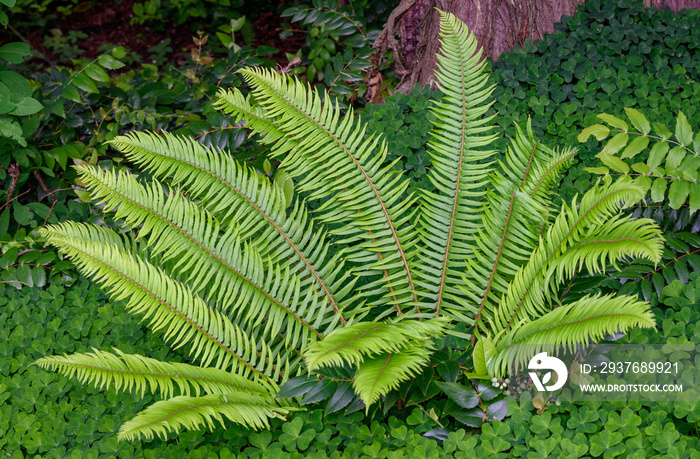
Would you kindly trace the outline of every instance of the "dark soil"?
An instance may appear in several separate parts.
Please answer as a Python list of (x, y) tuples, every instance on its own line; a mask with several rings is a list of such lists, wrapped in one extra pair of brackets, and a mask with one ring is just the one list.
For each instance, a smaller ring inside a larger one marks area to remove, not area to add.
[[(124, 0), (119, 3), (111, 1), (85, 2), (81, 5), (88, 5), (85, 10), (75, 11), (66, 17), (57, 12), (55, 19), (48, 21), (44, 27), (29, 27), (22, 31), (21, 24), (15, 23), (23, 36), (33, 48), (45, 55), (51, 64), (60, 63), (65, 64), (45, 46), (44, 40), (50, 29), (59, 29), (64, 37), (72, 31), (83, 32), (87, 37), (79, 40), (76, 44), (83, 51), (79, 56), (93, 59), (105, 51), (102, 45), (106, 44), (122, 46), (146, 60), (152, 53), (148, 50), (169, 38), (169, 47), (173, 49), (165, 56), (168, 61), (177, 65), (184, 65), (189, 58), (190, 50), (195, 47), (193, 40), (199, 30), (203, 30), (213, 36), (215, 31), (210, 24), (195, 20), (178, 26), (168, 25), (131, 24), (135, 0)], [(279, 14), (284, 8), (284, 3), (270, 2), (268, 8), (276, 11), (264, 11), (258, 14), (253, 23), (255, 31), (253, 46), (265, 45), (279, 48), (280, 52), (271, 57), (284, 66), (287, 62), (285, 53), (295, 53), (304, 44), (305, 34), (300, 31), (285, 39), (279, 37), (283, 22)], [(16, 41), (18, 37), (4, 34), (0, 38), (0, 42)], [(208, 53), (212, 50), (204, 48)]]

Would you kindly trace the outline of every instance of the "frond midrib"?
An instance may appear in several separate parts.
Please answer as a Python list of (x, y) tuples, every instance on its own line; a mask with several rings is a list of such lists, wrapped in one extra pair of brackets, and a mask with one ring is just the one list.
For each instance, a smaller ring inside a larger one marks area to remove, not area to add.
[(531, 193), (530, 197), (533, 199), (537, 191), (546, 178), (549, 176), (550, 172), (558, 167), (558, 166), (567, 161), (575, 154), (575, 151), (571, 151), (569, 155), (564, 156), (558, 161), (550, 166), (550, 168), (544, 173)]
[(250, 389), (236, 385), (233, 382), (220, 380), (198, 376), (178, 374), (176, 373), (171, 374), (167, 373), (150, 371), (152, 372), (119, 369), (79, 363), (74, 362), (66, 363), (47, 360), (45, 364), (54, 365), (59, 365), (71, 367), (79, 367), (112, 373), (152, 376), (176, 379), (204, 381), (227, 385), (243, 392), (248, 392)]
[(465, 137), (467, 112), (466, 89), (465, 81), (464, 58), (463, 54), (459, 52), (462, 88), (462, 129), (461, 133), (459, 159), (456, 177), (457, 176), (455, 190), (452, 201), (452, 207), (446, 244), (441, 271), (440, 283), (436, 299), (436, 311), (435, 316), (439, 318), (441, 305), (443, 298), (443, 293), (447, 278), (447, 271), (451, 244), (455, 221), (460, 190), (465, 147)]
[[(253, 407), (259, 407), (273, 410), (275, 407), (266, 407), (253, 403), (248, 403), (244, 404), (239, 401), (234, 401), (230, 402), (226, 401), (222, 401), (218, 403), (207, 403), (189, 406), (176, 410), (161, 418), (147, 423), (138, 425), (139, 430), (147, 429), (150, 426), (156, 424), (167, 423), (167, 420), (180, 413), (195, 409), (211, 407), (217, 407), (231, 405), (245, 405)], [(222, 394), (224, 397), (226, 394)]]
[(481, 317), (481, 313), (486, 303), (491, 286), (496, 274), (499, 262), (503, 252), (503, 247), (505, 243), (511, 219), (517, 191), (515, 188), (512, 193), (504, 226), (495, 261), (487, 282), (486, 287), (479, 306), (474, 322), (475, 332), (478, 328), (478, 322)]

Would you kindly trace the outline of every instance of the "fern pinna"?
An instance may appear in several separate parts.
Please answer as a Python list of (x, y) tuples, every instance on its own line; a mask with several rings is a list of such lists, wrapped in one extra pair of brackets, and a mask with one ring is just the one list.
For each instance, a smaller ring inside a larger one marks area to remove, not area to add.
[[(132, 229), (132, 237), (93, 225), (70, 222), (45, 228), (43, 234), (133, 312), (175, 347), (188, 346), (193, 364), (161, 362), (116, 350), (43, 358), (37, 364), (96, 385), (124, 390), (161, 392), (164, 398), (121, 427), (120, 439), (147, 438), (228, 419), (254, 428), (265, 427), (270, 417), (284, 417), (296, 407), (291, 400), (275, 398), (281, 383), (299, 374), (337, 367), (351, 368), (355, 393), (367, 407), (418, 371), (431, 355), (432, 339), (451, 330), (453, 324), (466, 323), (474, 344), (474, 377), (500, 376), (541, 350), (555, 351), (636, 326), (655, 326), (648, 305), (635, 298), (596, 294), (565, 305), (557, 299), (561, 285), (579, 271), (592, 275), (633, 256), (658, 261), (662, 247), (661, 233), (653, 221), (622, 216), (621, 208), (642, 198), (643, 191), (629, 180), (600, 182), (582, 197), (556, 209), (551, 198), (561, 173), (574, 157), (574, 149), (555, 151), (536, 141), (529, 125), (519, 130), (499, 161), (491, 146), (496, 134), (490, 109), (492, 89), (474, 38), (456, 17), (441, 12), (442, 47), (436, 75), (444, 95), (432, 109), (435, 116), (429, 177), (437, 192), (409, 193), (409, 180), (396, 170), (384, 138), (369, 133), (350, 108), (344, 115), (333, 99), (290, 77), (255, 67), (240, 72), (252, 91), (247, 99), (237, 90), (219, 92), (218, 107), (260, 135), (273, 157), (282, 161), (275, 182), (233, 159), (231, 154), (170, 134), (136, 133), (116, 138), (110, 143), (138, 168), (155, 177), (147, 182), (134, 175), (87, 166), (76, 167), (94, 200)], [(288, 193), (291, 179), (307, 199), (323, 202), (315, 211)]]

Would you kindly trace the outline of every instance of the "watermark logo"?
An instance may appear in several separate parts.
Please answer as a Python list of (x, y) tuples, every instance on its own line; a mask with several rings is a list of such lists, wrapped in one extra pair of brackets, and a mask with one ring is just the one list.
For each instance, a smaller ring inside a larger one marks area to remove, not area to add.
[(542, 392), (546, 391), (555, 391), (562, 388), (566, 383), (568, 374), (567, 367), (563, 361), (555, 357), (549, 357), (546, 352), (535, 355), (530, 361), (528, 365), (528, 370), (552, 370), (557, 376), (556, 381), (550, 385), (544, 386), (552, 380), (552, 371), (545, 373), (541, 382), (535, 371), (530, 371), (529, 374), (538, 391)]

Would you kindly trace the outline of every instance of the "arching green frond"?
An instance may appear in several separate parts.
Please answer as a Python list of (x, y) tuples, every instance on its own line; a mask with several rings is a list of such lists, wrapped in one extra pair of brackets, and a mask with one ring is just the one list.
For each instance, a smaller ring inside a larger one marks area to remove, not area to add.
[(216, 100), (214, 104), (215, 107), (225, 113), (233, 116), (235, 122), (239, 122), (243, 121), (246, 127), (261, 135), (262, 142), (266, 144), (273, 144), (284, 137), (284, 142), (291, 142), (291, 145), (297, 146), (299, 142), (296, 138), (288, 136), (288, 133), (282, 132), (278, 123), (274, 120), (268, 118), (268, 115), (263, 108), (250, 102), (250, 97), (246, 98), (239, 89), (235, 88), (225, 89), (221, 88), (217, 93)]
[(442, 335), (447, 324), (446, 320), (439, 318), (425, 321), (405, 320), (394, 324), (373, 322), (359, 323), (335, 330), (323, 340), (310, 343), (305, 353), (306, 364), (310, 371), (327, 366), (341, 366), (346, 362), (355, 366), (363, 362), (366, 357), (374, 354), (403, 352), (410, 342), (417, 345), (430, 347), (429, 339)]
[(552, 212), (556, 210), (552, 207), (551, 193), (552, 189), (560, 180), (562, 171), (570, 166), (577, 151), (571, 148), (566, 148), (559, 151), (552, 151), (552, 153), (546, 161), (533, 164), (528, 178), (521, 190), (542, 206)]
[(140, 258), (138, 254), (126, 250), (119, 237), (110, 230), (95, 226), (70, 222), (42, 228), (42, 235), (70, 257), (83, 272), (105, 286), (114, 300), (126, 299), (126, 310), (141, 315), (152, 330), (164, 330), (164, 338), (175, 348), (188, 344), (193, 357), (201, 361), (202, 366), (213, 365), (217, 368), (228, 369), (242, 375), (272, 381), (281, 379), (279, 364), (280, 354), (274, 355), (264, 341), (248, 335), (221, 313), (208, 307), (203, 300), (192, 292), (190, 288), (170, 278), (159, 268)]
[(415, 374), (423, 366), (427, 363), (430, 353), (428, 349), (421, 347), (409, 347), (398, 353), (383, 353), (364, 360), (356, 371), (353, 385), (356, 392), (364, 403), (367, 409), (383, 395), (396, 388), (403, 382)]
[(170, 432), (178, 432), (183, 428), (190, 430), (196, 430), (203, 426), (213, 429), (215, 420), (224, 425), (224, 418), (241, 425), (254, 429), (269, 428), (269, 419), (274, 418), (283, 419), (290, 412), (291, 408), (281, 408), (266, 398), (246, 393), (235, 392), (224, 394), (213, 394), (200, 397), (178, 396), (166, 401), (157, 402), (142, 411), (133, 419), (123, 424), (120, 429), (118, 435), (118, 440), (132, 440), (139, 439), (152, 440), (155, 435), (165, 439)]
[(392, 171), (392, 165), (383, 166), (387, 155), (386, 141), (377, 136), (365, 136), (365, 129), (350, 110), (343, 117), (328, 95), (323, 102), (317, 92), (306, 85), (266, 69), (248, 68), (240, 71), (269, 119), (274, 119), (280, 131), (297, 142), (278, 141), (272, 151), (273, 156), (285, 155), (281, 165), (292, 177), (301, 179), (297, 188), (309, 192), (311, 199), (323, 199), (324, 203), (318, 210), (323, 222), (343, 225), (333, 233), (344, 237), (346, 242), (357, 241), (347, 250), (348, 259), (367, 265), (368, 251), (375, 259), (369, 270), (385, 272), (383, 281), (387, 293), (375, 304), (391, 304), (397, 307), (415, 301), (415, 288), (409, 261), (411, 253), (409, 249), (416, 239), (411, 218), (414, 198), (399, 200), (408, 187), (408, 180)]
[[(630, 217), (622, 217), (618, 216), (590, 229), (587, 234), (573, 244), (560, 256), (554, 260), (544, 280), (545, 286), (552, 286), (561, 285), (565, 279), (571, 279), (584, 265), (588, 274), (596, 274), (605, 271), (606, 265), (612, 265), (615, 269), (619, 269), (617, 263), (623, 259), (636, 258), (645, 258), (656, 263), (661, 260), (664, 239), (662, 231), (653, 220), (644, 218), (635, 220)], [(547, 281), (551, 278), (552, 282)]]
[(497, 345), (497, 353), (488, 364), (491, 375), (503, 375), (507, 369), (519, 370), (535, 354), (545, 351), (553, 354), (562, 349), (572, 353), (578, 344), (586, 344), (591, 340), (596, 341), (616, 332), (624, 332), (633, 327), (640, 327), (644, 328), (655, 327), (655, 322), (648, 303), (639, 301), (634, 297), (625, 296), (617, 297), (610, 295), (596, 295), (585, 297), (573, 303), (559, 307), (537, 319), (515, 328), (500, 339)]
[(553, 262), (570, 248), (582, 240), (591, 229), (614, 216), (624, 204), (640, 199), (642, 195), (640, 189), (629, 180), (622, 180), (611, 184), (597, 183), (583, 197), (579, 204), (574, 198), (571, 207), (563, 205), (560, 213), (551, 225), (526, 264), (519, 270), (508, 288), (507, 294), (503, 297), (491, 322), (495, 332), (507, 329), (525, 317), (539, 317), (548, 307), (550, 300), (546, 295), (545, 278)]
[(316, 327), (321, 326), (326, 331), (334, 325), (332, 307), (311, 290), (306, 294), (302, 294), (301, 278), (270, 262), (266, 262), (250, 245), (241, 242), (236, 226), (231, 226), (221, 235), (219, 231), (219, 223), (207, 212), (202, 210), (182, 195), (172, 191), (166, 196), (157, 180), (144, 187), (130, 174), (123, 172), (104, 171), (96, 167), (85, 166), (77, 168), (81, 178), (91, 188), (94, 199), (102, 201), (107, 212), (114, 210), (116, 219), (123, 219), (132, 226), (140, 226), (139, 237), (148, 239), (153, 251), (164, 254), (164, 259), (180, 259), (173, 269), (184, 276), (195, 292), (204, 291), (205, 298), (215, 297), (222, 310), (241, 324), (251, 325), (256, 328), (260, 339), (266, 339), (282, 331), (290, 345), (298, 347), (308, 339), (309, 335), (323, 336)]
[(75, 378), (83, 384), (90, 384), (101, 389), (113, 386), (118, 391), (140, 393), (143, 398), (147, 389), (154, 393), (158, 392), (165, 399), (175, 396), (176, 389), (180, 395), (221, 394), (236, 392), (254, 394), (261, 397), (273, 398), (274, 388), (230, 372), (214, 368), (204, 368), (181, 363), (164, 362), (134, 354), (125, 354), (116, 348), (114, 353), (101, 351), (93, 348), (93, 353), (43, 357), (34, 363), (45, 369), (58, 372), (70, 378)]
[(484, 71), (486, 61), (481, 59), (481, 50), (477, 50), (476, 40), (463, 23), (451, 14), (440, 12), (441, 52), (438, 56), (436, 76), (444, 95), (431, 111), (436, 118), (429, 147), (432, 163), (428, 178), (437, 189), (437, 193), (425, 193), (422, 197), (420, 213), (421, 231), (424, 244), (416, 265), (417, 284), (422, 288), (420, 307), (434, 311), (439, 316), (443, 307), (448, 306), (464, 320), (465, 312), (473, 314), (474, 310), (465, 310), (458, 285), (465, 260), (472, 255), (474, 236), (481, 224), (481, 210), (486, 191), (488, 173), (491, 169), (493, 150), (487, 149), (496, 137), (490, 133), (494, 127), (491, 116), (484, 116), (492, 103), (493, 86), (488, 85), (489, 74)]
[(348, 293), (354, 282), (350, 272), (344, 268), (343, 253), (339, 252), (326, 259), (330, 244), (324, 231), (315, 227), (304, 207), (297, 204), (288, 216), (284, 197), (281, 191), (253, 170), (240, 165), (223, 151), (206, 148), (192, 139), (184, 139), (168, 134), (162, 136), (152, 133), (135, 133), (115, 138), (111, 143), (133, 161), (159, 177), (170, 178), (172, 183), (182, 185), (193, 198), (200, 199), (226, 229), (234, 225), (242, 240), (248, 240), (260, 252), (261, 256), (298, 274), (315, 289), (322, 298), (317, 301), (330, 303), (337, 316), (336, 321), (344, 322), (344, 312), (352, 314), (357, 303)]

